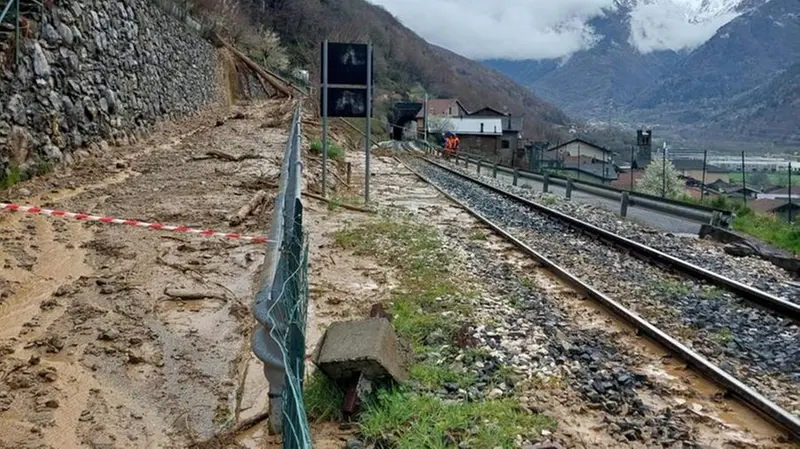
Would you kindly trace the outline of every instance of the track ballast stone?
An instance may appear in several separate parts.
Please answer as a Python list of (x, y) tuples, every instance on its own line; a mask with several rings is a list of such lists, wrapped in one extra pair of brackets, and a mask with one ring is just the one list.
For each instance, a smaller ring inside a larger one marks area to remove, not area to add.
[(452, 164), (444, 163), (452, 169), (537, 203), (541, 204), (604, 229), (715, 272), (787, 300), (800, 304), (800, 287), (792, 284), (797, 281), (797, 277), (765, 260), (754, 256), (746, 257), (734, 257), (724, 252), (725, 245), (717, 242), (668, 233), (634, 221), (623, 219), (619, 215), (597, 206), (568, 200), (562, 197), (537, 191), (524, 187), (519, 187), (483, 174), (476, 174), (473, 170)]
[(433, 182), (480, 213), (509, 230), (535, 249), (600, 290), (619, 300), (732, 374), (742, 379), (795, 415), (800, 415), (800, 328), (792, 321), (752, 306), (748, 302), (699, 282), (662, 271), (613, 247), (589, 238), (559, 222), (467, 180), (420, 160), (411, 161), (412, 166)]

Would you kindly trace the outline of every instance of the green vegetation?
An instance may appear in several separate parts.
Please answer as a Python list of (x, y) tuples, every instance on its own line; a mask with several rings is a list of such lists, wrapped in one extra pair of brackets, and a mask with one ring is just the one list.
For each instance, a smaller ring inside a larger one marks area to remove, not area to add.
[(691, 287), (683, 282), (675, 280), (663, 280), (658, 282), (654, 287), (663, 294), (673, 296), (683, 296), (687, 295), (691, 293)]
[(553, 195), (547, 195), (542, 197), (542, 203), (547, 206), (551, 206), (555, 205), (558, 201), (556, 197)]
[(775, 217), (757, 214), (748, 209), (741, 209), (742, 213), (737, 215), (733, 223), (733, 228), (738, 231), (754, 236), (775, 246), (786, 250), (796, 254), (800, 253), (800, 227), (795, 223), (787, 223)]
[(344, 395), (340, 388), (331, 380), (319, 372), (315, 372), (304, 384), (304, 403), (305, 409), (309, 418), (312, 422), (320, 422), (328, 420), (342, 420), (342, 414), (341, 407)]
[[(789, 176), (788, 172), (777, 172), (773, 173), (759, 172), (747, 173), (746, 183), (749, 185), (760, 185), (783, 186), (787, 186), (789, 183)], [(741, 172), (734, 172), (729, 174), (729, 182), (741, 184), (743, 176)], [(791, 180), (793, 185), (800, 185), (800, 175), (794, 174), (794, 172)]]
[(417, 363), (411, 367), (410, 372), (411, 376), (424, 387), (430, 389), (438, 389), (443, 385), (449, 383), (454, 383), (460, 388), (467, 388), (475, 383), (475, 376), (469, 373), (454, 370), (446, 366), (438, 365), (434, 365), (430, 363)]
[(469, 447), (488, 448), (514, 448), (516, 435), (537, 433), (544, 429), (555, 429), (556, 421), (544, 415), (527, 413), (513, 400), (459, 403), (445, 402), (432, 396), (418, 394), (402, 389), (381, 391), (374, 400), (366, 405), (360, 425), (361, 433), (370, 440), (389, 439), (393, 436), (399, 437), (389, 446), (399, 449), (432, 449), (456, 447), (463, 441), (469, 441)]
[[(328, 158), (337, 161), (344, 159), (345, 153), (341, 146), (334, 142), (329, 141), (328, 146)], [(317, 139), (311, 142), (310, 148), (311, 152), (317, 154), (321, 155), (323, 150), (323, 143)]]
[(18, 167), (12, 167), (9, 171), (7, 175), (0, 180), (0, 190), (4, 190), (24, 180), (23, 175), (21, 171)]
[(484, 232), (479, 230), (474, 230), (476, 231), (471, 232), (469, 236), (469, 239), (475, 241), (483, 241), (487, 240), (488, 235)]
[(723, 328), (714, 334), (714, 338), (717, 342), (721, 344), (725, 344), (731, 341), (733, 337), (732, 332), (727, 328)]
[(5, 190), (19, 183), (47, 173), (53, 170), (54, 166), (53, 162), (46, 158), (42, 157), (37, 159), (36, 164), (28, 168), (24, 171), (19, 167), (14, 166), (9, 168), (8, 172), (5, 177), (0, 178), (0, 190)]
[(699, 296), (703, 299), (713, 299), (721, 297), (725, 292), (719, 288), (715, 286), (705, 285), (701, 287)]
[[(443, 245), (438, 233), (434, 228), (384, 216), (378, 221), (352, 229), (341, 230), (334, 235), (336, 244), (352, 250), (358, 255), (375, 257), (381, 262), (398, 269), (400, 286), (392, 292), (390, 310), (394, 317), (394, 325), (398, 333), (410, 342), (416, 360), (410, 368), (411, 382), (406, 386), (380, 391), (365, 407), (360, 417), (360, 433), (371, 442), (382, 441), (394, 448), (435, 448), (456, 447), (461, 442), (468, 442), (471, 447), (514, 447), (517, 435), (529, 435), (557, 425), (551, 418), (523, 410), (515, 400), (508, 399), (461, 403), (442, 400), (430, 392), (441, 390), (445, 384), (454, 384), (466, 390), (476, 382), (475, 376), (458, 367), (436, 362), (426, 356), (432, 352), (445, 353), (453, 343), (454, 337), (471, 315), (472, 308), (468, 301), (471, 294), (463, 279), (454, 280), (452, 273), (452, 256)], [(466, 349), (463, 363), (486, 354), (486, 350)], [(498, 383), (505, 381), (511, 373), (500, 369), (492, 379)], [(411, 386), (417, 386), (419, 391), (414, 391)]]
[(777, 247), (796, 254), (800, 253), (800, 226), (795, 223), (789, 223), (769, 215), (757, 214), (740, 200), (721, 196), (711, 199), (707, 198), (702, 201), (684, 195), (681, 200), (697, 204), (709, 205), (716, 208), (732, 210), (735, 216), (732, 226), (734, 230), (750, 235)]

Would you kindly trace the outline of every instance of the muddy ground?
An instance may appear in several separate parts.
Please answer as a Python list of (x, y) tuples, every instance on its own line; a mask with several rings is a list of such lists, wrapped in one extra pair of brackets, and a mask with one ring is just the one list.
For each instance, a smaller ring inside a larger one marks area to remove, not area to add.
[[(220, 429), (266, 412), (266, 387), (260, 367), (250, 352), (248, 335), (253, 324), (248, 308), (254, 291), (253, 282), (263, 259), (263, 247), (237, 241), (0, 212), (0, 448), (181, 448), (213, 438)], [(130, 146), (103, 149), (103, 154), (87, 154), (78, 163), (5, 191), (0, 199), (72, 211), (261, 235), (267, 231), (269, 203), (238, 227), (229, 226), (229, 217), (277, 175), (285, 145), (291, 105), (273, 102), (240, 106), (238, 110), (212, 111), (160, 129)], [(538, 278), (539, 296), (562, 304), (565, 321), (574, 332), (602, 330), (631, 356), (624, 361), (651, 371), (651, 383), (661, 386), (658, 397), (647, 397), (659, 409), (689, 405), (680, 413), (698, 442), (710, 447), (781, 447), (779, 433), (736, 404), (717, 398), (718, 390), (685, 372), (659, 349), (643, 344), (639, 338), (494, 237), (475, 243), (468, 235), (484, 228), (391, 158), (374, 154), (371, 197), (380, 209), (409, 212), (412, 219), (434, 226), (456, 246), (468, 240), (489, 259)], [(306, 222), (310, 244), (310, 302), (307, 338), (310, 349), (331, 321), (364, 317), (373, 303), (387, 299), (396, 282), (397, 274), (367, 257), (357, 257), (333, 244), (333, 232), (377, 219), (375, 215), (346, 210), (306, 198)], [(514, 392), (529, 408), (544, 411), (560, 423), (552, 438), (569, 447), (643, 447), (618, 441), (604, 412), (582, 398), (567, 382)], [(342, 448), (353, 433), (332, 422), (312, 425), (314, 448)], [(280, 447), (259, 425), (229, 441), (207, 447)], [(337, 194), (358, 196), (363, 185), (363, 152), (348, 156), (353, 165), (352, 189)], [(235, 155), (252, 154), (260, 158), (233, 162), (213, 158), (194, 160), (212, 149)], [(316, 190), (320, 164), (312, 159), (306, 161), (306, 189)], [(207, 299), (184, 301), (166, 295), (174, 291), (201, 292)], [(502, 303), (496, 287), (488, 284), (480, 296), (492, 304)], [(475, 317), (476, 325), (502, 313), (491, 311)]]
[[(220, 428), (264, 405), (237, 400), (250, 355), (247, 337), (252, 322), (248, 309), (253, 293), (253, 280), (263, 258), (263, 246), (213, 238), (4, 212), (0, 214), (0, 290), (0, 447), (16, 448), (141, 447), (180, 447), (209, 438)], [(277, 177), (286, 143), (292, 104), (271, 102), (243, 106), (235, 110), (213, 111), (159, 129), (131, 146), (104, 148), (100, 154), (85, 154), (80, 162), (5, 191), (2, 200), (121, 218), (263, 235), (269, 225), (262, 210), (234, 229), (228, 219), (263, 186), (257, 182)], [(251, 154), (259, 157), (235, 162), (201, 157), (212, 149), (235, 155)], [(198, 292), (207, 298), (188, 301), (168, 296), (168, 292)]]

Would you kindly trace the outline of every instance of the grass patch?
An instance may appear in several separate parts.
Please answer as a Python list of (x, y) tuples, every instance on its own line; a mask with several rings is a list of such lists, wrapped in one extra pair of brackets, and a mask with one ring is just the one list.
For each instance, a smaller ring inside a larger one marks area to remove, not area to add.
[(483, 241), (487, 240), (488, 236), (485, 232), (479, 230), (475, 230), (469, 234), (469, 239), (473, 241)]
[[(702, 201), (689, 197), (681, 198), (685, 201), (697, 204), (703, 204), (722, 209), (732, 210), (735, 215), (732, 225), (734, 230), (750, 235), (777, 247), (791, 252), (795, 254), (800, 254), (800, 225), (782, 220), (774, 216), (758, 214), (739, 199), (732, 199), (720, 196), (712, 199), (707, 198)], [(799, 220), (799, 217), (792, 217)]]
[(0, 190), (4, 190), (9, 188), (24, 180), (23, 174), (19, 168), (20, 167), (11, 167), (7, 175), (0, 179)]
[(795, 223), (789, 223), (772, 216), (755, 214), (751, 212), (737, 215), (733, 222), (733, 228), (738, 231), (751, 235), (775, 246), (792, 252), (794, 254), (800, 253), (800, 226)]
[(343, 402), (344, 394), (336, 384), (336, 383), (319, 372), (315, 372), (310, 378), (305, 381), (303, 395), (304, 401), (304, 405), (307, 415), (312, 422), (320, 422), (328, 420), (342, 420), (342, 414), (341, 408)]
[(655, 286), (656, 289), (663, 294), (673, 296), (685, 296), (691, 294), (691, 287), (683, 282), (675, 280), (664, 280), (662, 281), (658, 281)]
[[(413, 385), (420, 385), (423, 390), (438, 391), (446, 386), (469, 389), (477, 380), (475, 375), (426, 358), (426, 354), (447, 352), (457, 331), (473, 312), (471, 305), (463, 300), (471, 295), (463, 279), (455, 279), (452, 268), (452, 255), (444, 246), (437, 231), (429, 226), (384, 217), (380, 220), (352, 229), (345, 229), (334, 233), (335, 243), (361, 256), (369, 256), (397, 269), (400, 286), (392, 292), (390, 310), (394, 317), (394, 326), (399, 334), (410, 342), (418, 360), (409, 369)], [(514, 448), (517, 435), (527, 436), (555, 427), (556, 422), (547, 416), (526, 412), (514, 399), (506, 399), (476, 402), (459, 402), (443, 400), (432, 394), (412, 390), (406, 387), (378, 391), (374, 398), (366, 404), (360, 418), (360, 431), (364, 439), (398, 449), (455, 447), (464, 441), (469, 447)], [(464, 363), (487, 356), (487, 349), (472, 348), (464, 350)], [(500, 368), (491, 381), (499, 383), (506, 382), (511, 373)]]
[(485, 448), (516, 448), (515, 436), (537, 433), (544, 429), (553, 429), (556, 425), (554, 420), (544, 415), (527, 413), (514, 400), (502, 400), (483, 402), (458, 403), (444, 402), (434, 397), (401, 390), (387, 390), (379, 393), (376, 400), (366, 405), (360, 425), (362, 435), (371, 440), (387, 440), (391, 447), (399, 449), (432, 449), (456, 447), (461, 443), (466, 443), (468, 447)]
[(718, 343), (722, 344), (726, 344), (733, 339), (733, 335), (730, 329), (724, 328), (714, 333), (714, 338)]
[(703, 299), (715, 299), (721, 297), (725, 292), (721, 289), (715, 286), (705, 285), (701, 287), (699, 295)]
[[(329, 141), (328, 144), (328, 158), (337, 161), (341, 160), (345, 157), (345, 152), (343, 148), (335, 142)], [(323, 145), (321, 140), (317, 139), (311, 142), (310, 148), (311, 152), (317, 154), (321, 155), (323, 151)]]
[(435, 365), (428, 363), (417, 363), (410, 368), (410, 373), (411, 377), (420, 383), (423, 387), (431, 389), (438, 389), (446, 384), (455, 384), (459, 388), (466, 389), (475, 383), (476, 379), (472, 373), (468, 373), (461, 371), (457, 371), (445, 366)]
[(542, 203), (547, 206), (552, 206), (556, 204), (558, 200), (555, 196), (549, 195), (547, 196), (543, 196), (541, 200)]
[(538, 287), (538, 283), (536, 279), (528, 277), (519, 278), (521, 285), (529, 289), (533, 289)]

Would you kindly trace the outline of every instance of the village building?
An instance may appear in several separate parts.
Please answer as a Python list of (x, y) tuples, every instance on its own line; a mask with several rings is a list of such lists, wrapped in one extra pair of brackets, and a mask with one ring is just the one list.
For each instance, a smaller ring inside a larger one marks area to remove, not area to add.
[(700, 159), (673, 159), (672, 163), (677, 172), (686, 178), (690, 178), (697, 181), (704, 182), (708, 184), (720, 181), (728, 182), (729, 178), (729, 171), (724, 168), (706, 164)]
[(800, 186), (792, 186), (791, 188), (787, 187), (780, 187), (771, 189), (757, 195), (757, 199), (767, 199), (788, 200), (791, 196), (791, 198), (800, 199)]
[(604, 162), (611, 165), (612, 151), (579, 138), (577, 138), (553, 147), (547, 150), (547, 159), (567, 161), (568, 160), (577, 161), (586, 159), (596, 162)]
[(748, 203), (748, 204), (753, 211), (763, 214), (771, 215), (783, 221), (790, 222), (796, 220), (800, 213), (800, 204), (782, 199), (757, 199)]

